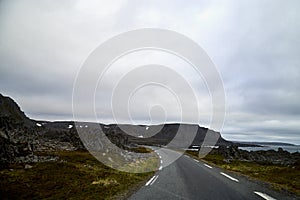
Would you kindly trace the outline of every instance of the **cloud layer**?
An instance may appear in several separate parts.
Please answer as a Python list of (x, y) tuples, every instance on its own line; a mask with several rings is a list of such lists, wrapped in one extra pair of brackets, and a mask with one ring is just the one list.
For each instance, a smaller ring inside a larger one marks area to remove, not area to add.
[[(300, 144), (300, 56), (300, 19), (299, 12), (300, 4), (299, 0), (252, 0), (240, 2), (234, 1), (171, 1), (95, 1), (49, 1), (13, 1), (5, 0), (0, 2), (0, 92), (13, 97), (30, 117), (38, 119), (61, 120), (72, 119), (72, 91), (76, 75), (85, 60), (98, 45), (117, 34), (134, 29), (149, 27), (173, 30), (185, 35), (203, 47), (214, 62), (223, 79), (226, 95), (226, 120), (222, 131), (225, 138), (237, 140), (282, 141)], [(155, 52), (147, 52), (143, 54), (137, 54), (115, 63), (105, 83), (105, 91), (97, 91), (96, 99), (97, 115), (104, 123), (112, 122), (112, 113), (109, 102), (100, 96), (110, 93), (115, 81), (130, 69), (141, 64), (164, 64), (181, 74), (191, 83), (196, 92), (200, 109), (200, 123), (208, 126), (211, 115), (211, 98), (203, 80), (195, 77), (187, 64), (173, 57)], [(168, 114), (166, 121), (177, 121), (181, 111), (170, 93), (160, 88), (154, 89), (149, 87), (136, 93), (131, 105), (131, 113), (137, 123), (148, 123), (152, 120), (159, 121), (166, 113), (154, 105), (163, 104)], [(170, 79), (169, 85), (180, 88), (180, 85)], [(187, 102), (191, 99), (188, 92), (182, 91)], [(91, 116), (86, 116), (86, 120), (92, 120)], [(188, 122), (198, 121), (191, 118)], [(154, 72), (148, 76), (157, 76)]]

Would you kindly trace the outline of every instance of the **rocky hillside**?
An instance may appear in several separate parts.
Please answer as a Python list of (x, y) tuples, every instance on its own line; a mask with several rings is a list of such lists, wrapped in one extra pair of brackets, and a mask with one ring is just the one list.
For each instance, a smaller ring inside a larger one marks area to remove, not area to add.
[(7, 130), (11, 130), (16, 128), (17, 127), (32, 127), (34, 124), (21, 110), (19, 106), (11, 98), (3, 96), (4, 95), (0, 94), (0, 127), (5, 129)]
[[(92, 136), (95, 135), (96, 129), (100, 125), (102, 129), (111, 142), (122, 148), (129, 149), (134, 147), (139, 144), (150, 145), (167, 145), (170, 141), (175, 140), (178, 148), (186, 146), (185, 142), (191, 133), (196, 133), (193, 137), (192, 145), (201, 145), (206, 137), (218, 142), (210, 145), (227, 146), (232, 143), (223, 139), (219, 133), (197, 125), (185, 124), (169, 124), (149, 126), (141, 125), (118, 125), (114, 124), (108, 125), (82, 122), (76, 127), (74, 122), (70, 121), (57, 122), (39, 121), (33, 120), (27, 117), (17, 104), (11, 98), (0, 95), (0, 167), (8, 163), (17, 162), (26, 163), (53, 160), (54, 158), (40, 156), (43, 152), (47, 152), (63, 150), (67, 150), (71, 151), (84, 148), (84, 147), (78, 135), (76, 128), (84, 129), (86, 133)], [(179, 138), (177, 135), (179, 128), (183, 134)], [(103, 141), (97, 142), (99, 138), (92, 145), (98, 145)], [(210, 144), (208, 139), (208, 144)]]
[(41, 152), (46, 152), (58, 150), (74, 150), (82, 147), (79, 137), (76, 133), (76, 129), (63, 129), (54, 125), (50, 126), (45, 126), (46, 123), (33, 120), (28, 118), (16, 103), (16, 102), (11, 99), (0, 94), (0, 167), (4, 167), (6, 164), (15, 162), (20, 163), (26, 163), (46, 161), (56, 159), (50, 156), (40, 156)]
[[(192, 144), (187, 144), (193, 146), (201, 146), (206, 138), (207, 145), (214, 146), (227, 146), (232, 144), (232, 142), (227, 141), (221, 137), (220, 133), (208, 129), (197, 125), (189, 124), (184, 124), (172, 123), (174, 124), (154, 125), (149, 126), (143, 125), (118, 125), (114, 124), (110, 125), (103, 125), (105, 131), (109, 131), (113, 133), (118, 134), (126, 135), (129, 143), (149, 145), (166, 145), (170, 143), (170, 141), (175, 140), (178, 145), (182, 144), (183, 147), (186, 147), (185, 141), (189, 141), (189, 134), (196, 133), (194, 138), (192, 141)], [(179, 131), (183, 133), (182, 135), (177, 134)], [(211, 139), (212, 143), (208, 140)], [(131, 134), (125, 134), (129, 132)], [(217, 141), (217, 143), (214, 142)]]

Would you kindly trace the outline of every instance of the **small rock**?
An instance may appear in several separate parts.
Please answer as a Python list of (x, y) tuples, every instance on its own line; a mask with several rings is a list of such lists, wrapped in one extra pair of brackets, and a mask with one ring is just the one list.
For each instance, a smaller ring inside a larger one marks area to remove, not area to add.
[(26, 164), (24, 168), (26, 169), (30, 169), (34, 166), (32, 166), (28, 164)]

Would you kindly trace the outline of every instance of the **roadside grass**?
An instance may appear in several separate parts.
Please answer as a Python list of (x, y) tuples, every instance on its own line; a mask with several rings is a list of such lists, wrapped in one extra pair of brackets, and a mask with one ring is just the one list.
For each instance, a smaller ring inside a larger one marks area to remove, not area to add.
[[(243, 174), (251, 178), (259, 180), (270, 183), (272, 187), (277, 190), (286, 190), (296, 194), (300, 196), (300, 161), (294, 165), (290, 166), (277, 165), (271, 164), (265, 164), (253, 162), (234, 160), (229, 163), (225, 162), (223, 156), (218, 154), (209, 154), (201, 160), (214, 164), (224, 169)], [(198, 157), (197, 152), (187, 151), (188, 154), (194, 157)]]
[[(123, 199), (136, 189), (151, 176), (155, 173), (154, 172), (144, 173), (127, 173), (115, 170), (102, 164), (86, 151), (81, 151), (69, 152), (66, 151), (62, 152), (55, 152), (54, 155), (58, 155), (60, 157), (60, 161), (56, 162), (49, 162), (33, 164), (31, 169), (24, 169), (24, 166), (18, 165), (13, 165), (9, 167), (12, 169), (5, 169), (0, 171), (0, 195), (1, 199)], [(155, 161), (151, 160), (152, 165)]]
[(131, 171), (135, 173), (137, 173), (143, 171), (150, 171), (157, 170), (159, 167), (159, 165), (157, 161), (159, 159), (155, 156), (152, 157), (147, 159), (148, 160), (142, 159), (140, 159), (135, 162), (128, 164), (125, 165), (120, 168), (121, 170), (126, 171)]
[(133, 152), (140, 153), (150, 153), (154, 151), (150, 149), (145, 147), (140, 146), (136, 148), (133, 148), (132, 150)]

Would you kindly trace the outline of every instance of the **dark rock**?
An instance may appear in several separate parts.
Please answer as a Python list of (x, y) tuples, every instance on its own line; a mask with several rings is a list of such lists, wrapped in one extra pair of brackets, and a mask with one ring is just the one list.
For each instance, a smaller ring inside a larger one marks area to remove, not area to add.
[(28, 118), (16, 103), (15, 101), (8, 97), (6, 97), (1, 94), (0, 95), (0, 127), (5, 128), (3, 129), (9, 130), (13, 129), (17, 126), (24, 126), (29, 127), (34, 126), (34, 122)]
[(251, 151), (249, 152), (244, 150), (240, 150), (237, 146), (230, 146), (226, 147), (219, 147), (218, 149), (214, 149), (209, 153), (214, 154), (219, 154), (223, 156), (224, 157), (224, 161), (236, 160), (254, 162), (268, 164), (289, 165), (294, 165), (300, 161), (300, 153), (296, 152), (297, 153), (290, 153), (287, 151), (285, 151), (281, 148), (278, 149), (278, 151), (273, 150), (263, 151)]
[(32, 163), (56, 160), (58, 158), (52, 157), (37, 156), (39, 151), (45, 152), (59, 150), (75, 150), (83, 147), (80, 139), (77, 133), (74, 129), (68, 129), (68, 124), (71, 122), (59, 123), (48, 123), (40, 122), (29, 119), (15, 102), (11, 98), (0, 95), (0, 168), (6, 167), (10, 163)]

